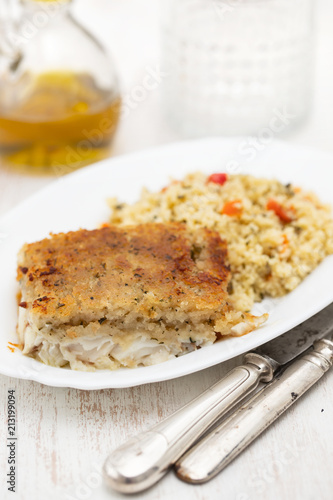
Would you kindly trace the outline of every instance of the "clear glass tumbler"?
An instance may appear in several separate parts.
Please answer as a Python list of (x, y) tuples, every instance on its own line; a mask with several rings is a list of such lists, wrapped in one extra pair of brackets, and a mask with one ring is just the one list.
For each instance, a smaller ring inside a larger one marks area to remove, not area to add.
[(310, 107), (312, 91), (313, 61), (313, 0), (165, 0), (161, 18), (162, 28), (162, 65), (167, 74), (164, 87), (164, 103), (169, 119), (183, 136), (230, 135), (255, 135), (263, 128), (275, 127), (276, 133), (283, 132), (303, 121)]

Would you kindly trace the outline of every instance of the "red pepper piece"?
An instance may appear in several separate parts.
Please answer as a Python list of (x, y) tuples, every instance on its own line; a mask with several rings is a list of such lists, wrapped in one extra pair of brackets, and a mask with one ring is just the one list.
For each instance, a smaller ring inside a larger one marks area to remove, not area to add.
[(212, 174), (208, 177), (207, 182), (212, 182), (217, 184), (222, 185), (227, 181), (228, 177), (229, 176), (225, 173), (215, 173), (213, 174)]

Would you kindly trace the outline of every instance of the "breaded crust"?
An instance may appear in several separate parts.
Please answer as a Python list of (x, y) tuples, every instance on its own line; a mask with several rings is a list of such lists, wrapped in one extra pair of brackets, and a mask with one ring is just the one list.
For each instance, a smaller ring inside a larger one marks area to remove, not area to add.
[(112, 226), (90, 231), (86, 230), (52, 235), (48, 238), (38, 242), (24, 245), (20, 252), (17, 278), (20, 282), (24, 302), (20, 306), (29, 309), (30, 320), (40, 326), (47, 324), (79, 324), (83, 321), (91, 321), (105, 317), (111, 320), (134, 313), (139, 317), (158, 320), (162, 316), (185, 318), (187, 312), (201, 312), (208, 316), (229, 307), (227, 288), (231, 273), (226, 263), (227, 253), (226, 244), (215, 231), (200, 229), (191, 234), (187, 233), (186, 226), (178, 223), (160, 224), (147, 223), (142, 225), (122, 227)]

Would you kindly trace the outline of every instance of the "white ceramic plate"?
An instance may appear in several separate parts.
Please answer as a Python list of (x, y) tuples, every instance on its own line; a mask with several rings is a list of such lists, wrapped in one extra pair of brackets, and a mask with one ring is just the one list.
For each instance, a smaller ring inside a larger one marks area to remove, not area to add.
[(46, 237), (49, 232), (58, 232), (86, 228), (91, 229), (108, 220), (109, 210), (105, 200), (112, 195), (131, 203), (137, 199), (143, 186), (156, 190), (167, 184), (170, 177), (180, 178), (188, 172), (198, 170), (209, 173), (223, 171), (248, 173), (269, 178), (275, 177), (285, 183), (290, 182), (315, 191), (322, 200), (333, 204), (333, 156), (319, 151), (294, 147), (277, 140), (266, 145), (252, 146), (244, 139), (220, 139), (216, 138), (178, 143), (143, 152), (107, 160), (59, 179), (15, 208), (0, 221), (0, 260), (1, 264), (0, 295), (0, 373), (17, 378), (34, 380), (48, 385), (87, 389), (120, 388), (171, 379), (198, 371), (224, 361), (249, 350), (280, 335), (319, 311), (333, 301), (333, 256), (329, 257), (294, 291), (281, 299), (265, 301), (254, 312), (270, 312), (269, 320), (262, 328), (240, 338), (231, 338), (165, 363), (148, 367), (110, 371), (82, 372), (50, 367), (22, 355), (17, 348), (13, 354), (8, 348), (8, 342), (17, 342), (15, 330), (17, 312), (16, 299), (17, 285), (15, 281), (17, 252), (24, 242), (32, 242)]

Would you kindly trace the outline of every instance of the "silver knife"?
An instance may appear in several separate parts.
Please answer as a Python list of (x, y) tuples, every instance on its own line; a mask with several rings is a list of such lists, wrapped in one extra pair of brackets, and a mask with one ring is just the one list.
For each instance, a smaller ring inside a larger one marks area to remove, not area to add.
[(258, 386), (260, 382), (271, 382), (276, 372), (285, 364), (310, 347), (315, 339), (324, 337), (330, 332), (333, 314), (333, 303), (324, 310), (284, 335), (264, 345), (259, 350), (244, 355), (244, 364), (233, 369), (221, 380), (202, 394), (167, 418), (150, 429), (132, 438), (109, 455), (104, 466), (104, 476), (108, 485), (117, 491), (124, 493), (135, 493), (145, 490), (161, 479), (167, 471), (207, 430), (218, 419), (224, 415), (246, 396), (252, 393)]
[(290, 361), (289, 341), (291, 345), (291, 351), (295, 355), (314, 338), (326, 337), (321, 340), (315, 340), (311, 350), (291, 363), (268, 384), (216, 428), (210, 432), (181, 458), (175, 465), (176, 473), (179, 478), (187, 482), (200, 484), (208, 481), (218, 474), (287, 409), (315, 383), (316, 383), (333, 364), (333, 309), (331, 305), (308, 322), (275, 340), (261, 347), (267, 354), (271, 355), (282, 364)]

